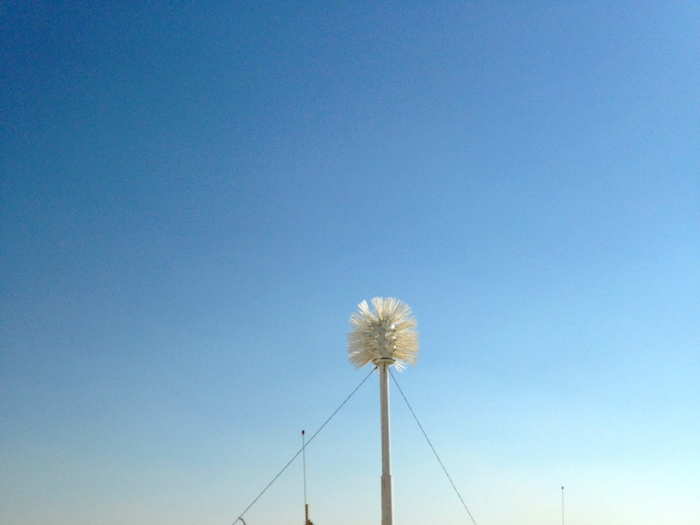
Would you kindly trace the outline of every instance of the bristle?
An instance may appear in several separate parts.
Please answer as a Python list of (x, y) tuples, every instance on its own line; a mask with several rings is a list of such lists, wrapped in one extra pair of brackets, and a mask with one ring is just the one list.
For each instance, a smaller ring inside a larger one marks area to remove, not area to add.
[(370, 362), (375, 362), (383, 358), (390, 358), (394, 360), (396, 368), (402, 368), (407, 364), (415, 363), (418, 351), (418, 335), (415, 329), (417, 324), (412, 315), (410, 307), (396, 298), (386, 298), (376, 297), (371, 300), (374, 311), (369, 307), (368, 302), (363, 300), (358, 306), (358, 311), (353, 313), (350, 319), (352, 330), (348, 335), (348, 349), (349, 359), (355, 366), (360, 367)]

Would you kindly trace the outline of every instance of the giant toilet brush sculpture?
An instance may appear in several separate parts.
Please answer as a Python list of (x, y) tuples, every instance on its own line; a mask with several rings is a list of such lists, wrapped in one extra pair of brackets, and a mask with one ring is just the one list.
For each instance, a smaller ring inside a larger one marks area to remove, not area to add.
[(348, 352), (350, 361), (359, 368), (371, 362), (378, 368), (380, 379), (381, 447), (382, 453), (381, 502), (382, 525), (393, 525), (392, 486), (391, 475), (390, 452), (389, 395), (388, 367), (394, 366), (400, 369), (406, 365), (415, 363), (418, 351), (418, 335), (415, 329), (417, 324), (408, 305), (394, 298), (375, 297), (371, 301), (372, 309), (364, 299), (358, 306), (357, 312), (353, 313), (350, 320), (352, 329), (348, 336)]

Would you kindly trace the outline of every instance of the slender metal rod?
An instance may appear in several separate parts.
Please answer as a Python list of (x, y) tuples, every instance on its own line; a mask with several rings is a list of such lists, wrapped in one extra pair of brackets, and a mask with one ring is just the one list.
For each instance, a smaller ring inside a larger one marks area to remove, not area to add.
[(307, 487), (306, 472), (306, 466), (305, 445), (306, 447), (305, 438), (305, 431), (303, 430), (301, 431), (302, 445), (302, 453), (303, 475), (303, 481), (304, 503), (304, 507), (305, 517), (304, 524), (307, 525), (309, 520), (308, 515)]
[(390, 459), (390, 432), (389, 409), (389, 393), (388, 366), (392, 363), (384, 362), (378, 365), (380, 376), (380, 394), (381, 428), (382, 464), (381, 487), (381, 494), (382, 518), (381, 525), (393, 525), (392, 491), (392, 487)]
[(565, 525), (565, 487), (561, 485), (561, 521), (562, 525)]

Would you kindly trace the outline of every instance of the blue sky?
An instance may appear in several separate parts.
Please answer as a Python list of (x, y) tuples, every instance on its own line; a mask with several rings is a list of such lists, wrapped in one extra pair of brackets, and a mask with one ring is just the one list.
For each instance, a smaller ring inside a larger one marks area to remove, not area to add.
[[(700, 8), (696, 2), (482, 2), (141, 2), (12, 2), (0, 4), (0, 134), (2, 269), (0, 396), (0, 522), (29, 524), (229, 524), (294, 451), (302, 428), (314, 430), (366, 373), (350, 367), (345, 352), (349, 316), (359, 301), (374, 296), (397, 296), (413, 306), (422, 336), (419, 364), (398, 376), (480, 525), (559, 523), (559, 485), (567, 485), (567, 524), (696, 524), (698, 515), (700, 367), (700, 114)], [(309, 491), (315, 523), (340, 525), (379, 520), (379, 446), (376, 380), (371, 380), (309, 448)], [(465, 516), (399, 398), (394, 394), (393, 429), (396, 523), (406, 525), (430, 522), (465, 523)], [(295, 464), (246, 516), (250, 525), (303, 521), (300, 465)]]

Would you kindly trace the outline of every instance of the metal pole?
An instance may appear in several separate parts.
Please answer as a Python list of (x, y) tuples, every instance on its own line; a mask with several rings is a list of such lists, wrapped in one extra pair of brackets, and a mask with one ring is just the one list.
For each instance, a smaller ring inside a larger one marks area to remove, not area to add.
[(380, 392), (381, 426), (382, 464), (381, 487), (381, 496), (382, 518), (381, 525), (392, 525), (393, 521), (391, 467), (390, 469), (390, 434), (389, 411), (389, 397), (388, 368), (392, 361), (384, 360), (378, 363), (380, 375)]
[(305, 431), (303, 430), (301, 431), (302, 441), (302, 448), (303, 470), (303, 480), (304, 498), (304, 502), (305, 518), (304, 525), (308, 525), (309, 521), (309, 516), (307, 498), (307, 493), (306, 470), (305, 445)]
[(565, 498), (564, 494), (565, 488), (564, 486), (561, 486), (561, 521), (562, 525), (565, 525)]

